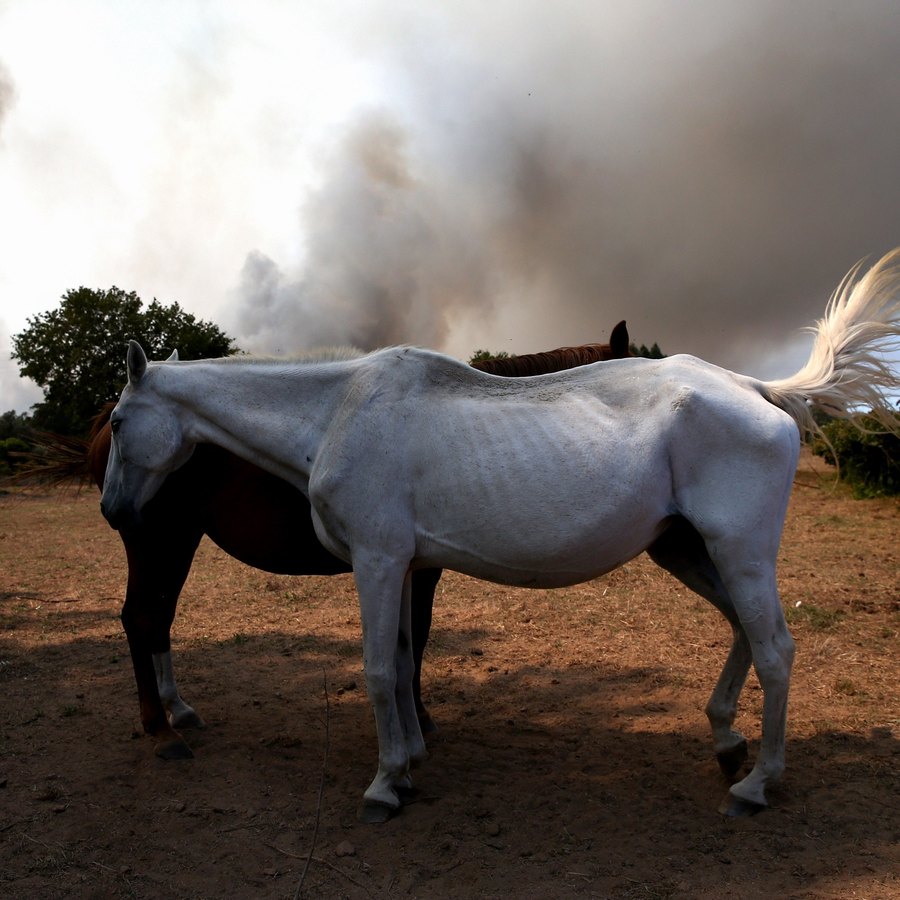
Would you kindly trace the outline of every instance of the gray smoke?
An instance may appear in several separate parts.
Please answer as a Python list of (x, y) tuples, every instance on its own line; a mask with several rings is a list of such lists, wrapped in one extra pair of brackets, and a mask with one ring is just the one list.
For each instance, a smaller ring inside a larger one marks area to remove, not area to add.
[(0, 61), (0, 135), (2, 135), (3, 124), (7, 114), (13, 103), (15, 96), (15, 90), (13, 81), (6, 67)]
[(604, 339), (618, 319), (627, 318), (633, 339), (768, 377), (791, 372), (798, 362), (798, 329), (820, 317), (829, 293), (856, 259), (900, 245), (900, 19), (892, 2), (782, 2), (669, 4), (644, 0), (610, 15), (601, 4), (539, 4), (520, 20), (514, 4), (486, 12), (465, 4), (466, 17), (443, 14), (383, 22), (371, 41), (386, 52), (385, 72), (397, 104), (362, 114), (332, 146), (319, 189), (301, 205), (304, 266), (289, 272), (259, 253), (249, 254), (242, 275), (233, 329), (251, 349), (287, 352), (321, 344), (352, 344), (366, 348), (407, 341), (464, 355), (479, 347), (524, 352)]
[(303, 218), (306, 225), (308, 263), (304, 271), (292, 280), (270, 259), (259, 253), (249, 254), (242, 271), (240, 330), (266, 349), (279, 352), (310, 346), (348, 344), (368, 348), (407, 341), (438, 345), (446, 334), (446, 310), (487, 295), (481, 270), (485, 261), (470, 250), (470, 235), (459, 230), (464, 210), (448, 207), (440, 186), (411, 174), (403, 130), (389, 120), (373, 114), (356, 123), (338, 149), (322, 189), (306, 201)]

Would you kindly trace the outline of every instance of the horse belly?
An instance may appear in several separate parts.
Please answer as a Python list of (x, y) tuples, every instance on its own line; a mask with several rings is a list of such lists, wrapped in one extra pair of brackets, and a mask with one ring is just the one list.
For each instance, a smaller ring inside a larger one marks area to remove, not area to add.
[(671, 490), (667, 467), (659, 460), (633, 455), (634, 463), (603, 464), (608, 455), (584, 454), (583, 445), (580, 451), (556, 457), (556, 465), (518, 464), (508, 461), (489, 477), (472, 477), (472, 472), (457, 471), (446, 480), (429, 479), (417, 495), (417, 565), (441, 566), (500, 583), (537, 587), (557, 587), (581, 582), (608, 572), (644, 551), (662, 531), (671, 509)]
[(421, 550), (413, 564), (414, 568), (445, 567), (484, 580), (516, 586), (538, 588), (556, 588), (580, 583), (602, 575), (624, 564), (644, 551), (664, 529), (664, 516), (652, 523), (642, 522), (624, 532), (619, 526), (610, 531), (585, 530), (558, 543), (544, 531), (532, 540), (525, 540), (509, 531), (498, 535), (496, 540), (487, 543), (482, 540), (452, 541), (444, 537), (426, 536), (420, 543)]

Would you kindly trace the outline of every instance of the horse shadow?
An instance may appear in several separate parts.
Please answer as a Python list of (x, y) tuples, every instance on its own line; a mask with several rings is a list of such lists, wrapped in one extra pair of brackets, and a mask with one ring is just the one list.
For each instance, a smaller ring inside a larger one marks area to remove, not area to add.
[[(365, 840), (375, 847), (399, 835), (443, 835), (454, 851), (495, 867), (531, 865), (549, 870), (564, 857), (567, 870), (592, 878), (595, 890), (630, 881), (659, 896), (686, 896), (706, 879), (742, 884), (743, 897), (797, 892), (842, 876), (891, 876), (900, 818), (891, 798), (900, 788), (900, 743), (886, 726), (863, 733), (832, 730), (788, 740), (788, 773), (770, 793), (771, 809), (750, 820), (725, 821), (714, 811), (728, 785), (715, 764), (702, 708), (707, 692), (681, 689), (661, 703), (668, 676), (664, 665), (568, 660), (539, 665), (515, 663), (489, 651), (490, 630), (475, 628), (438, 631), (424, 670), (425, 690), (441, 731), (429, 744), (430, 757), (414, 775), (419, 797), (395, 821)], [(197, 637), (175, 646), (181, 691), (207, 721), (207, 728), (188, 733), (195, 759), (169, 763), (154, 758), (152, 741), (140, 737), (135, 689), (125, 638), (111, 614), (55, 607), (54, 638), (25, 652), (15, 638), (19, 612), (0, 606), (7, 627), (0, 634), (0, 720), (4, 737), (0, 773), (8, 798), (25, 811), (21, 823), (13, 816), (4, 817), (11, 836), (26, 828), (51, 847), (65, 816), (43, 812), (73, 806), (97, 834), (112, 834), (124, 803), (146, 852), (166, 854), (166, 830), (186, 827), (177, 810), (196, 806), (218, 811), (219, 828), (242, 828), (257, 808), (276, 823), (313, 809), (326, 737), (328, 745), (322, 830), (329, 835), (355, 835), (354, 808), (376, 755), (374, 725), (365, 692), (358, 637), (277, 629), (219, 640)], [(84, 627), (99, 618), (108, 620), (106, 635), (84, 636)], [(633, 867), (640, 858), (657, 860), (653, 875)], [(386, 845), (383, 858), (367, 863), (377, 875), (391, 854)], [(436, 892), (453, 887), (436, 874), (429, 884)], [(438, 871), (439, 856), (415, 864)], [(485, 822), (495, 827), (496, 838), (485, 839)], [(46, 832), (33, 831), (40, 812)], [(750, 734), (752, 757), (758, 741)]]

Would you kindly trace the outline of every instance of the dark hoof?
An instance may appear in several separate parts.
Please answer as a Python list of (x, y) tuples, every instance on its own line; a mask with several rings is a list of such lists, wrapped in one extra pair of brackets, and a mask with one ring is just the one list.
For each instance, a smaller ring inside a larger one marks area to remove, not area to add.
[(748, 758), (748, 748), (747, 741), (745, 739), (729, 750), (717, 753), (716, 756), (720, 769), (727, 778), (732, 779), (741, 769)]
[(360, 822), (366, 824), (383, 824), (393, 817), (398, 811), (400, 807), (393, 807), (388, 804), (369, 800), (364, 800), (360, 806), (357, 813), (357, 817)]
[(177, 760), (192, 759), (194, 755), (184, 739), (178, 738), (158, 743), (155, 749), (155, 754), (161, 758), (168, 760)]
[(723, 815), (729, 818), (746, 818), (755, 815), (765, 809), (765, 805), (737, 797), (729, 793), (723, 801), (719, 808), (719, 812)]

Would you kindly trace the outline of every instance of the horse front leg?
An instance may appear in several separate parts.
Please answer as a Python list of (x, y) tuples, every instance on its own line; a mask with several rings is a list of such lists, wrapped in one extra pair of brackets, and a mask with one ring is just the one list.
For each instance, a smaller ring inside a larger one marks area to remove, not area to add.
[[(395, 665), (397, 676), (395, 691), (396, 701), (411, 766), (416, 766), (425, 760), (428, 755), (422, 731), (415, 688), (415, 678), (419, 667), (416, 658), (414, 637), (411, 625), (411, 576), (407, 574), (403, 587), (398, 634), (395, 655)], [(408, 784), (404, 787), (411, 789), (411, 781), (407, 778)]]
[(411, 788), (409, 764), (423, 760), (427, 754), (415, 710), (412, 688), (414, 665), (412, 650), (410, 615), (410, 579), (404, 564), (379, 560), (365, 564), (357, 553), (354, 557), (354, 572), (360, 603), (363, 636), (364, 666), (367, 689), (374, 711), (379, 751), (377, 774), (365, 792), (358, 814), (360, 820), (366, 823), (381, 823), (390, 818), (401, 806), (401, 795)]
[(128, 590), (121, 618), (128, 642), (136, 683), (143, 731), (157, 739), (155, 753), (165, 759), (177, 759), (190, 758), (194, 755), (179, 733), (170, 724), (160, 696), (153, 658), (153, 647), (160, 649), (162, 643), (168, 643), (168, 626), (165, 627), (164, 642), (161, 636), (159, 612), (136, 598), (135, 592)]
[(436, 733), (438, 728), (422, 700), (421, 689), (421, 671), (424, 653), (429, 637), (432, 621), (433, 605), (436, 588), (442, 573), (441, 569), (425, 569), (412, 572), (411, 626), (413, 658), (414, 662), (413, 691), (417, 715), (423, 736)]
[(193, 708), (183, 700), (179, 692), (175, 677), (171, 649), (160, 653), (153, 653), (152, 658), (160, 698), (170, 724), (174, 729), (187, 728), (205, 728), (205, 722)]
[[(170, 632), (180, 591), (185, 581), (201, 535), (194, 529), (184, 531), (147, 524), (141, 532), (121, 534), (128, 561), (128, 581), (121, 619), (128, 640), (138, 692), (142, 725), (145, 732), (156, 738), (155, 754), (167, 759), (191, 758), (193, 754), (187, 744), (169, 720), (164, 703), (172, 690), (177, 696), (170, 656)], [(169, 675), (163, 672), (162, 698), (154, 656), (163, 656), (168, 660)]]

